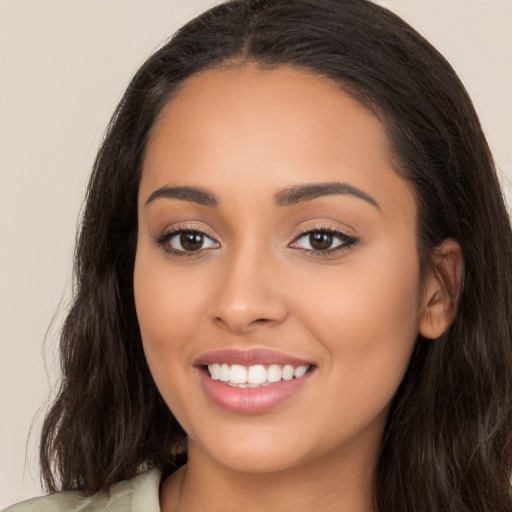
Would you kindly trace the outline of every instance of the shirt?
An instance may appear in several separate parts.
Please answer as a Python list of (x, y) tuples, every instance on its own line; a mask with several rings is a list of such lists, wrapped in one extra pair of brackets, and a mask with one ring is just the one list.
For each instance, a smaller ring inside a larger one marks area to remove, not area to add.
[(160, 512), (159, 497), (159, 489), (161, 478), (160, 470), (154, 469), (140, 474), (129, 480), (120, 481), (112, 486), (108, 494), (104, 492), (91, 496), (84, 496), (80, 491), (66, 491), (31, 499), (8, 507), (2, 512)]

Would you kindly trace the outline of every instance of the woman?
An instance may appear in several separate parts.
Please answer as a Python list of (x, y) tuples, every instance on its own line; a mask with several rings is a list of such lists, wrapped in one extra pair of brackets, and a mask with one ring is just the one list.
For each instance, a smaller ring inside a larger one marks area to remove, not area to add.
[(509, 479), (511, 470), (511, 228), (490, 153), (470, 100), (449, 64), (422, 38), (396, 16), (366, 0), (228, 1), (187, 24), (138, 71), (117, 109), (93, 170), (77, 251), (77, 292), (62, 333), (63, 378), (60, 393), (44, 424), (41, 447), (42, 469), (49, 491), (68, 491), (15, 506), (12, 510), (149, 510), (204, 510), (497, 511), (512, 510)]

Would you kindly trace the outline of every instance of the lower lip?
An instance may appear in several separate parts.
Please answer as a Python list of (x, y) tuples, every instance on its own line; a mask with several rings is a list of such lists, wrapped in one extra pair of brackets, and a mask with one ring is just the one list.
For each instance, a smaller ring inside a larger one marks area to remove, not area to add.
[(254, 388), (240, 388), (231, 386), (221, 381), (211, 379), (203, 369), (199, 369), (199, 375), (205, 392), (212, 401), (221, 408), (230, 412), (249, 414), (254, 414), (266, 411), (279, 405), (299, 392), (310, 376), (312, 372), (308, 372), (304, 376), (287, 381), (281, 381), (263, 386)]

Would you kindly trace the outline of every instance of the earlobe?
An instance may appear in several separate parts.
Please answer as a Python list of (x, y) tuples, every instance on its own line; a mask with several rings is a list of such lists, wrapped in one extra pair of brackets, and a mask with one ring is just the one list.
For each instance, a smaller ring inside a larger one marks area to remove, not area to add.
[(425, 338), (435, 339), (441, 336), (448, 328), (456, 315), (462, 282), (463, 266), (463, 260), (462, 251), (459, 243), (453, 239), (446, 239), (435, 249), (431, 258), (430, 267), (424, 281), (422, 309), (420, 316), (419, 334)]

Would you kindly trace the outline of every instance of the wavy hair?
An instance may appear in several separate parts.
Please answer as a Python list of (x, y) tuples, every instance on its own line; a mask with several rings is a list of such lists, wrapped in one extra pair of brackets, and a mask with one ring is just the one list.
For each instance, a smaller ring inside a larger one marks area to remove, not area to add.
[(426, 40), (397, 16), (368, 0), (233, 0), (214, 7), (187, 24), (146, 62), (134, 76), (116, 110), (93, 166), (76, 250), (74, 300), (61, 333), (61, 386), (43, 425), (40, 454), (43, 479), (49, 491), (78, 489), (91, 494), (152, 466), (168, 474), (185, 462), (187, 437), (159, 395), (145, 360), (135, 309), (132, 283), (137, 233), (137, 197), (142, 163), (150, 132), (162, 108), (189, 76), (208, 68), (254, 62), (266, 68), (288, 65), (331, 78), (384, 122), (394, 156), (395, 169), (415, 190), (419, 211), (417, 231), (419, 255), (424, 269), (437, 245), (449, 236), (460, 242), (464, 260), (463, 283), (456, 317), (448, 331), (435, 341), (418, 338), (406, 375), (394, 398), (382, 440), (374, 483), (374, 499), (378, 512), (412, 511), (419, 512), (512, 511), (509, 477), (512, 465), (512, 236), (510, 222), (492, 157), (473, 105), (451, 66)]

